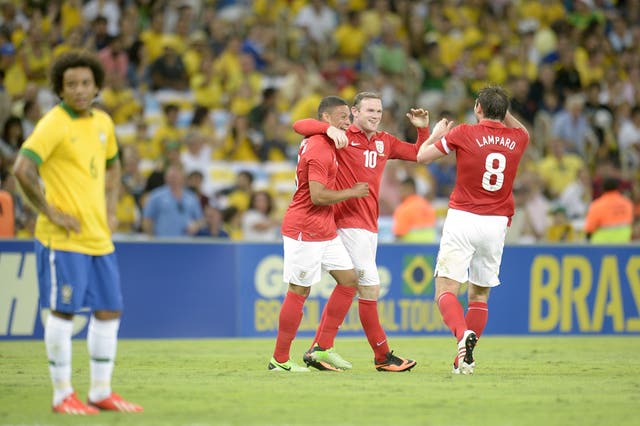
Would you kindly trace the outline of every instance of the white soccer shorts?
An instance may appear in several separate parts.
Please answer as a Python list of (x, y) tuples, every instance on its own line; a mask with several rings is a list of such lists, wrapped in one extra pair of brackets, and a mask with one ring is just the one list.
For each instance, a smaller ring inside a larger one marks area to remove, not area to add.
[(308, 287), (320, 281), (322, 269), (327, 271), (342, 270), (350, 270), (354, 268), (352, 261), (339, 236), (332, 240), (316, 242), (302, 241), (293, 239), (283, 236), (284, 255), (283, 278), (283, 282), (294, 284), (301, 286)]
[(449, 209), (444, 224), (434, 275), (449, 278), (462, 283), (469, 282), (482, 287), (494, 287), (500, 284), (499, 273), (507, 228), (508, 220), (507, 216), (495, 216), (479, 215), (455, 209)]
[(358, 277), (358, 284), (364, 286), (380, 285), (380, 279), (376, 262), (376, 258), (378, 238), (378, 234), (364, 229), (354, 228), (340, 228), (338, 231), (355, 267), (356, 273)]

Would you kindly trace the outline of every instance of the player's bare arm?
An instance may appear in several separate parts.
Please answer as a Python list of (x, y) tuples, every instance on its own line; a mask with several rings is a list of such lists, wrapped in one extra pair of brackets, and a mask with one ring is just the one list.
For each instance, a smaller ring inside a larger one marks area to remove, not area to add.
[(520, 128), (524, 130), (528, 135), (528, 131), (524, 125), (508, 111), (507, 112), (505, 116), (504, 121), (505, 126), (512, 128)]
[(117, 229), (118, 222), (116, 213), (121, 175), (121, 168), (120, 161), (116, 160), (107, 166), (105, 180), (106, 203), (107, 207), (107, 219), (110, 230), (113, 232)]
[(40, 177), (38, 172), (36, 163), (31, 159), (19, 153), (14, 166), (14, 174), (22, 190), (30, 204), (38, 211), (48, 217), (51, 222), (69, 231), (80, 232), (80, 224), (77, 218), (71, 215), (67, 214), (48, 204), (40, 184)]
[(307, 137), (318, 134), (326, 134), (327, 130), (330, 125), (328, 122), (321, 121), (313, 118), (308, 118), (304, 119), (300, 119), (293, 123), (292, 127), (295, 132), (303, 136)]
[(323, 206), (334, 204), (348, 199), (365, 197), (369, 195), (369, 188), (368, 183), (360, 182), (355, 183), (352, 187), (342, 190), (333, 190), (328, 188), (323, 184), (317, 181), (309, 181), (310, 196), (313, 204)]
[(445, 155), (432, 144), (441, 139), (454, 127), (454, 121), (443, 118), (435, 125), (431, 134), (427, 140), (421, 145), (417, 155), (417, 162), (427, 164), (432, 162)]

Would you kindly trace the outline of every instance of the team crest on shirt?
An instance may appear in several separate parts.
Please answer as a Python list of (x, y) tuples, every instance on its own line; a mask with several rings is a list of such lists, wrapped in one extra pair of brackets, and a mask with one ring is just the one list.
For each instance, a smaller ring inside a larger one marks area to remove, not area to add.
[(72, 296), (73, 292), (73, 287), (69, 284), (63, 284), (61, 287), (62, 304), (67, 304), (71, 303)]
[(384, 142), (381, 140), (376, 140), (375, 142), (375, 146), (379, 156), (383, 156), (384, 154)]
[(304, 279), (306, 276), (306, 271), (301, 271), (299, 275), (299, 279), (301, 280), (305, 280)]
[(105, 134), (104, 132), (100, 132), (99, 134), (99, 138), (100, 142), (104, 144), (104, 142), (105, 144), (107, 139)]

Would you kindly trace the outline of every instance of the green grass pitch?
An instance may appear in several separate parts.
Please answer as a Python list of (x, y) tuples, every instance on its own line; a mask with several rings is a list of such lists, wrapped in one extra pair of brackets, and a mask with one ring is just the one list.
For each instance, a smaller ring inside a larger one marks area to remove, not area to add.
[[(51, 391), (43, 341), (0, 341), (0, 425), (326, 425), (537, 425), (637, 425), (640, 402), (640, 374), (634, 357), (640, 350), (640, 336), (516, 337), (487, 335), (482, 338), (476, 350), (476, 374), (472, 376), (455, 376), (450, 373), (451, 362), (456, 350), (454, 339), (449, 337), (389, 338), (393, 348), (400, 355), (415, 358), (419, 364), (409, 373), (378, 373), (373, 367), (372, 354), (364, 338), (337, 338), (336, 349), (355, 365), (353, 370), (341, 373), (312, 371), (304, 374), (267, 372), (267, 364), (273, 349), (274, 339), (131, 340), (120, 340), (113, 387), (126, 398), (143, 405), (146, 411), (141, 414), (104, 413), (89, 418), (51, 414), (50, 406)], [(73, 384), (80, 397), (85, 398), (88, 385), (88, 361), (85, 340), (74, 340), (73, 365)], [(301, 338), (293, 342), (292, 355), (298, 362), (311, 339)]]

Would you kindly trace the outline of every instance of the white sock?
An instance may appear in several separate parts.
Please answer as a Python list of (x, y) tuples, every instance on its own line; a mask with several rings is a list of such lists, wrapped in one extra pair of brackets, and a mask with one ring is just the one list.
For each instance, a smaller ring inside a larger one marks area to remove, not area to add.
[(54, 390), (53, 399), (53, 407), (59, 404), (74, 391), (71, 385), (71, 370), (72, 350), (71, 341), (73, 326), (73, 321), (60, 318), (49, 313), (45, 326), (44, 335), (45, 345), (49, 363), (49, 370)]
[(88, 349), (90, 357), (90, 367), (91, 383), (89, 393), (89, 401), (98, 402), (108, 397), (111, 393), (111, 380), (117, 348), (117, 337), (120, 321), (119, 319), (109, 320), (105, 321), (99, 320), (92, 316), (89, 323), (87, 339)]

